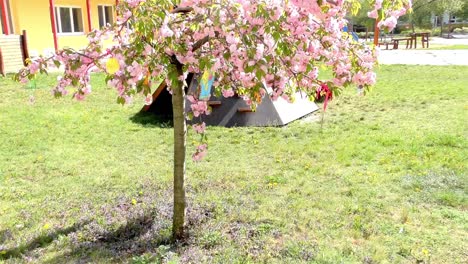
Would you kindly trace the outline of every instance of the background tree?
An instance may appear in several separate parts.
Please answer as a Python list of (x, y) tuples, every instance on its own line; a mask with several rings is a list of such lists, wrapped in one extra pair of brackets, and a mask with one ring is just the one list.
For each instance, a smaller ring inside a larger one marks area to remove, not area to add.
[[(254, 108), (261, 103), (263, 96), (270, 96), (274, 99), (282, 97), (293, 101), (297, 90), (317, 100), (329, 99), (342, 88), (352, 84), (366, 88), (375, 83), (376, 76), (372, 69), (376, 59), (375, 49), (353, 41), (342, 29), (347, 22), (344, 18), (348, 12), (359, 8), (355, 1), (330, 0), (326, 1), (292, 0), (125, 0), (117, 6), (118, 18), (115, 25), (91, 32), (88, 36), (90, 45), (79, 51), (64, 48), (51, 58), (39, 58), (30, 62), (29, 66), (15, 76), (19, 81), (26, 82), (38, 72), (46, 72), (49, 66), (63, 66), (65, 70), (53, 91), (56, 96), (66, 95), (68, 86), (76, 87), (72, 97), (82, 101), (91, 91), (90, 73), (94, 71), (105, 71), (108, 84), (117, 90), (119, 103), (127, 103), (135, 93), (145, 93), (150, 104), (152, 83), (164, 79), (172, 93), (174, 130), (174, 184), (173, 239), (183, 238), (186, 206), (184, 183), (185, 177), (186, 135), (186, 119), (211, 112), (206, 102), (198, 100), (194, 95), (186, 95), (184, 90), (187, 73), (201, 74), (208, 72), (216, 74), (215, 93), (227, 97), (237, 94)], [(402, 16), (410, 5), (406, 0), (377, 0), (372, 3), (372, 16), (380, 18), (379, 26), (389, 29), (395, 27), (397, 17)], [(192, 156), (196, 161), (205, 155), (207, 147), (203, 139)], [(333, 77), (329, 79), (319, 79), (319, 69), (323, 67), (333, 71)], [(107, 38), (113, 38), (115, 44), (107, 49), (102, 42)], [(185, 114), (185, 97), (191, 101), (191, 113)], [(204, 123), (193, 126), (198, 134), (204, 132)]]
[(365, 0), (361, 0), (360, 3), (361, 8), (360, 8), (356, 14), (352, 16), (352, 20), (353, 24), (366, 26), (366, 28), (373, 28), (373, 27), (375, 23), (375, 19), (369, 17), (367, 13), (371, 8), (371, 4), (369, 1)]
[(455, 15), (463, 21), (467, 21), (468, 19), (468, 0), (463, 0), (463, 6), (459, 11), (455, 12), (454, 16)]
[(441, 36), (442, 34), (443, 25), (442, 22), (442, 18), (446, 15), (454, 15), (463, 20), (464, 19), (468, 18), (468, 0), (413, 0), (412, 12), (407, 14), (400, 19), (403, 21), (408, 21), (411, 25), (413, 33), (415, 31), (415, 27), (426, 28), (432, 28), (436, 26), (431, 19), (435, 14), (439, 19), (441, 30)]
[(415, 32), (415, 26), (425, 28), (432, 28), (431, 18), (434, 11), (434, 7), (438, 0), (414, 0), (411, 13), (405, 15), (401, 20), (408, 20), (411, 26), (413, 33)]
[[(447, 14), (449, 18), (447, 25), (447, 38), (450, 38), (451, 29), (450, 28), (451, 20), (451, 16), (458, 12), (462, 10), (466, 0), (438, 0), (435, 5), (434, 8), (434, 13), (440, 17), (442, 19), (445, 14)], [(441, 19), (441, 35), (442, 37), (443, 27), (443, 22)]]
[[(365, 26), (366, 28), (366, 39), (367, 37), (367, 32), (374, 27), (375, 23), (375, 19), (368, 16), (367, 13), (371, 8), (370, 6), (371, 4), (369, 1), (365, 0), (361, 0), (359, 1), (360, 9), (354, 14), (349, 14), (351, 15), (349, 19), (352, 24), (355, 25)], [(356, 31), (354, 28), (351, 30)]]

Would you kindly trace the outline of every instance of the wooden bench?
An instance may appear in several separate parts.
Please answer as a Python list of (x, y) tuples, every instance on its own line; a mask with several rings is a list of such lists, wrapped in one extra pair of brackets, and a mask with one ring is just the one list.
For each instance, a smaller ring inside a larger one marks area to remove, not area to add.
[(412, 37), (414, 38), (414, 47), (417, 48), (417, 37), (421, 37), (421, 43), (423, 48), (429, 48), (429, 32), (424, 32), (422, 33), (412, 33), (411, 36)]
[[(423, 48), (429, 48), (429, 33), (419, 33), (419, 34), (421, 37), (422, 46)], [(425, 47), (425, 43), (426, 43), (426, 47)]]
[(406, 49), (411, 48), (412, 48), (414, 40), (414, 38), (412, 37), (407, 37), (405, 38), (396, 38), (392, 39), (394, 49), (398, 49), (400, 40), (401, 41), (406, 41)]
[(468, 23), (458, 22), (460, 23), (449, 23), (451, 24), (444, 23), (444, 25), (448, 26), (450, 34), (451, 33), (453, 33), (456, 28), (460, 28), (460, 29), (464, 27), (468, 27)]
[(393, 42), (379, 42), (378, 45), (379, 47), (383, 45), (384, 45), (386, 50), (388, 50), (389, 45), (392, 45), (393, 48)]

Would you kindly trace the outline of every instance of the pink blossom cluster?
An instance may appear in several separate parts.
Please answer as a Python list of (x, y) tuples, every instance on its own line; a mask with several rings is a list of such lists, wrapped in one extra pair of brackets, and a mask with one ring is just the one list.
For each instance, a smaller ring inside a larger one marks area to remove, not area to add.
[[(319, 73), (317, 63), (321, 63), (334, 70), (335, 75), (331, 84), (331, 91), (354, 82), (353, 75), (360, 71), (365, 72), (371, 71), (376, 58), (373, 50), (360, 57), (354, 54), (361, 53), (362, 45), (358, 45), (342, 34), (342, 28), (348, 23), (345, 19), (346, 10), (343, 1), (335, 1), (323, 2), (321, 7), (316, 1), (293, 1), (289, 4), (283, 1), (266, 0), (260, 1), (224, 1), (219, 3), (219, 17), (208, 17), (214, 10), (213, 3), (218, 1), (185, 0), (180, 2), (182, 7), (194, 7), (193, 18), (207, 17), (206, 23), (199, 22), (201, 30), (193, 32), (189, 25), (192, 20), (186, 19), (186, 23), (171, 24), (164, 21), (159, 32), (171, 30), (175, 35), (156, 34), (159, 39), (168, 38), (172, 41), (178, 41), (188, 46), (187, 50), (166, 50), (166, 54), (174, 54), (192, 72), (200, 72), (208, 68), (217, 74), (217, 84), (223, 95), (231, 96), (238, 93), (237, 89), (242, 89), (244, 98), (254, 106), (259, 103), (260, 97), (255, 95), (260, 94), (264, 83), (273, 98), (283, 97), (287, 99), (292, 89), (305, 91), (313, 95), (316, 84), (322, 81), (318, 79)], [(198, 43), (208, 36), (212, 40), (197, 50), (190, 49), (193, 43)], [(201, 70), (199, 62), (201, 57), (209, 57), (211, 63)], [(321, 11), (323, 5), (327, 5), (327, 12)], [(353, 67), (353, 59), (357, 61), (358, 68)], [(180, 16), (173, 14), (175, 20)], [(254, 33), (252, 38), (245, 38)], [(240, 4), (240, 8), (233, 7)], [(237, 10), (234, 15), (232, 10)]]
[(228, 90), (222, 89), (222, 93), (223, 97), (227, 98), (232, 97), (236, 94), (234, 92), (233, 89), (226, 89)]
[(210, 110), (206, 101), (200, 100), (199, 100), (192, 95), (188, 95), (187, 98), (191, 104), (190, 106), (193, 113), (194, 117), (198, 117), (201, 115), (206, 114), (210, 114)]
[(76, 87), (76, 91), (73, 93), (73, 97), (78, 100), (83, 100), (85, 96), (91, 93), (90, 76), (90, 72), (99, 71), (98, 61), (107, 54), (102, 54), (102, 40), (107, 39), (111, 32), (108, 28), (101, 31), (96, 30), (89, 33), (88, 36), (89, 43), (86, 49), (79, 51), (71, 49), (64, 49), (58, 52), (51, 57), (48, 58), (40, 57), (30, 60), (28, 66), (20, 71), (17, 75), (16, 78), (22, 82), (26, 82), (29, 77), (34, 75), (38, 72), (47, 72), (47, 68), (58, 67), (63, 67), (64, 69), (63, 75), (57, 78), (57, 84), (51, 92), (56, 96), (63, 96), (69, 94), (67, 87), (72, 86)]
[(147, 0), (125, 0), (125, 2), (127, 2), (130, 7), (133, 8), (137, 7), (141, 3), (145, 2)]
[[(306, 0), (180, 0), (178, 6), (173, 6), (173, 1), (161, 1), (155, 5), (154, 1), (136, 0), (119, 1), (117, 9), (118, 17), (115, 25), (90, 32), (88, 36), (89, 44), (85, 49), (78, 51), (67, 49), (58, 52), (51, 58), (33, 61), (17, 75), (17, 79), (23, 81), (53, 65), (64, 67), (64, 72), (53, 92), (58, 96), (68, 94), (67, 88), (72, 85), (78, 89), (72, 95), (80, 101), (91, 92), (90, 73), (98, 70), (106, 72), (108, 85), (116, 89), (121, 103), (129, 103), (133, 95), (140, 93), (144, 94), (147, 105), (152, 100), (151, 93), (154, 81), (166, 80), (169, 90), (173, 89), (191, 73), (213, 72), (216, 77), (215, 86), (216, 91), (226, 97), (238, 95), (254, 108), (258, 105), (267, 94), (274, 99), (281, 97), (291, 101), (290, 96), (299, 91), (313, 97), (324, 92), (330, 100), (335, 91), (352, 84), (367, 87), (377, 81), (373, 69), (376, 59), (376, 50), (351, 40), (343, 31), (348, 22), (346, 18), (349, 2), (341, 0), (310, 1)], [(384, 15), (379, 25), (389, 29), (395, 26), (397, 18), (405, 13), (411, 5), (410, 0), (374, 0), (369, 16), (377, 17), (379, 11)], [(196, 117), (211, 113), (207, 103), (189, 94), (192, 115)], [(321, 68), (331, 69), (334, 75), (328, 80), (319, 77)], [(198, 159), (206, 154), (206, 146), (200, 145), (193, 158)], [(104, 49), (102, 41), (111, 37), (114, 42), (112, 47)], [(197, 132), (206, 129), (200, 126), (193, 127)], [(181, 70), (175, 65), (183, 65)]]
[(206, 128), (206, 124), (203, 122), (199, 124), (194, 124), (193, 127), (194, 131), (198, 134), (202, 134), (204, 133)]
[(67, 87), (72, 86), (78, 87), (76, 91), (73, 95), (76, 100), (84, 100), (86, 95), (91, 94), (90, 76), (90, 72), (98, 69), (95, 66), (96, 57), (97, 59), (100, 54), (95, 51), (83, 51), (82, 53), (78, 53), (73, 50), (63, 50), (55, 55), (54, 60), (57, 66), (63, 65), (65, 68), (64, 75), (58, 78), (57, 86), (54, 88), (53, 92), (55, 96), (63, 96), (68, 94)]
[[(410, 0), (405, 1), (383, 0), (374, 0), (373, 6), (373, 10), (369, 11), (367, 14), (369, 18), (379, 19), (379, 12), (382, 10), (383, 6), (391, 6), (392, 8), (387, 9), (383, 10), (383, 15), (380, 19), (378, 26), (389, 31), (393, 30), (397, 23), (397, 19), (401, 16), (405, 14), (412, 6), (412, 1)], [(402, 6), (398, 9), (397, 6)]]
[(353, 77), (353, 82), (357, 84), (359, 86), (365, 86), (374, 85), (376, 81), (376, 74), (373, 72), (364, 72), (358, 71)]
[(18, 75), (18, 77), (17, 75), (19, 81), (24, 84), (28, 82), (29, 82), (29, 77), (32, 76), (36, 75), (41, 69), (43, 63), (42, 60), (44, 59), (40, 58), (36, 60), (32, 60), (28, 61), (28, 64), (26, 68), (22, 69)]
[(206, 156), (207, 152), (207, 144), (202, 144), (198, 146), (197, 147), (195, 152), (192, 156), (192, 159), (195, 161), (199, 161), (201, 160)]

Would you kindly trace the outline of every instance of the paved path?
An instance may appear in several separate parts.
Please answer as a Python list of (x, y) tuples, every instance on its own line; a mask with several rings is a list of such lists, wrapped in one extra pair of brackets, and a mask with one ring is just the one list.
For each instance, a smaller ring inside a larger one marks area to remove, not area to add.
[(468, 50), (381, 50), (379, 57), (379, 64), (400, 64), (423, 65), (468, 65)]
[(430, 44), (450, 45), (468, 45), (468, 34), (453, 34), (451, 39), (450, 37), (450, 39), (438, 37), (430, 37)]
[[(400, 64), (423, 65), (468, 65), (468, 50), (426, 50), (422, 49), (418, 50), (412, 50), (401, 49), (397, 50), (381, 50), (379, 57), (380, 64)], [(468, 34), (454, 34), (453, 38), (449, 39), (437, 37), (430, 37), (430, 44), (445, 45), (468, 45)]]

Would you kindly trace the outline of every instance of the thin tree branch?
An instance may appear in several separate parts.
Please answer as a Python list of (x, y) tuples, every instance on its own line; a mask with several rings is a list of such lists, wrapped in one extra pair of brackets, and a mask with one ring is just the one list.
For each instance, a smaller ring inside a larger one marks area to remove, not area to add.
[(200, 48), (210, 40), (210, 37), (209, 36), (205, 36), (205, 37), (197, 41), (192, 47), (192, 52), (193, 52), (199, 49)]
[(188, 13), (193, 11), (193, 8), (191, 7), (177, 7), (175, 8), (170, 12), (174, 14), (179, 13)]

